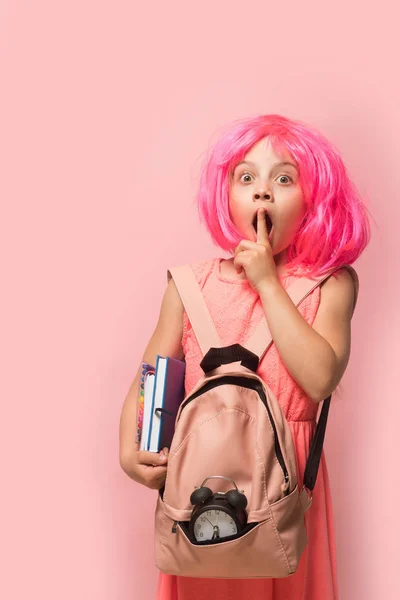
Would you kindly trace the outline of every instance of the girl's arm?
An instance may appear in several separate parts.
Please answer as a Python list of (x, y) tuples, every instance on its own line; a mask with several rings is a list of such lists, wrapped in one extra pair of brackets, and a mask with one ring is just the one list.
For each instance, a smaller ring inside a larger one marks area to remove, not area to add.
[[(183, 332), (183, 305), (174, 281), (171, 277), (162, 301), (158, 321), (155, 329), (142, 357), (142, 361), (155, 365), (157, 354), (168, 356), (184, 360), (184, 355), (181, 343)], [(137, 405), (139, 393), (139, 380), (141, 376), (141, 365), (140, 363), (136, 374), (123, 404), (120, 420), (119, 447), (120, 464), (124, 471), (134, 479), (141, 480), (133, 463), (133, 457), (135, 452), (146, 456), (149, 460), (153, 458), (158, 461), (159, 454), (139, 452), (139, 445), (135, 439), (136, 431)], [(141, 472), (145, 473), (144, 464)]]
[(355, 292), (353, 278), (345, 267), (338, 272), (336, 277), (331, 276), (321, 284), (320, 304), (312, 327), (307, 323), (279, 281), (273, 283), (269, 282), (261, 289), (260, 296), (269, 328), (275, 344), (285, 366), (293, 378), (314, 402), (319, 403), (334, 391), (342, 378), (350, 357), (351, 329), (350, 323), (353, 314)]

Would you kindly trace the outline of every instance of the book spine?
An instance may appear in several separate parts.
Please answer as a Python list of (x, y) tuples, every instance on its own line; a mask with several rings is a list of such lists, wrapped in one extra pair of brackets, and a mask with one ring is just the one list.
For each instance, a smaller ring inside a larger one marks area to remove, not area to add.
[(159, 372), (158, 369), (159, 362), (162, 357), (159, 355), (157, 355), (156, 358), (155, 374), (155, 378), (151, 403), (152, 407), (151, 411), (149, 427), (148, 438), (147, 445), (150, 452), (150, 445), (152, 429), (153, 421), (153, 411), (157, 385), (157, 377)]

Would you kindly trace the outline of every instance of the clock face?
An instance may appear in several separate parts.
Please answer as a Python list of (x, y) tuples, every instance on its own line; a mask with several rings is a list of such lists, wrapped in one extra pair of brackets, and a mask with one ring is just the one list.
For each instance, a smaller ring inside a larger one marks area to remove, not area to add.
[(201, 513), (196, 519), (194, 525), (194, 536), (197, 541), (201, 541), (224, 538), (238, 533), (236, 522), (231, 516), (231, 515), (220, 509), (210, 509)]

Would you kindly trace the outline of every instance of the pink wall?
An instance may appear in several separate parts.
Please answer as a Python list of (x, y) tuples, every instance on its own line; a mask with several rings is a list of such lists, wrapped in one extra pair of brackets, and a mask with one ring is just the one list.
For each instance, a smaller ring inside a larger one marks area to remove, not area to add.
[(118, 425), (121, 406), (155, 323), (166, 284), (166, 267), (221, 254), (199, 226), (193, 201), (201, 155), (220, 127), (234, 118), (275, 111), (314, 124), (339, 147), (358, 187), (368, 196), (376, 222), (370, 247), (356, 264), (360, 279), (360, 298), (353, 322), (352, 357), (342, 383), (344, 390), (333, 399), (326, 446), (335, 509), (341, 600), (397, 599), (398, 589), (398, 465), (400, 410), (396, 356), (399, 336), (398, 285), (394, 255), (399, 255), (399, 134), (398, 23), (387, 0), (370, 10), (364, 2), (238, 3), (146, 3), (75, 0), (68, 2), (3, 0), (0, 6), (1, 155), (2, 337), (2, 541), (5, 545), (0, 595), (8, 600), (32, 598), (43, 600), (125, 600), (154, 598), (157, 574), (153, 551), (153, 512), (156, 493), (130, 481), (118, 465)]

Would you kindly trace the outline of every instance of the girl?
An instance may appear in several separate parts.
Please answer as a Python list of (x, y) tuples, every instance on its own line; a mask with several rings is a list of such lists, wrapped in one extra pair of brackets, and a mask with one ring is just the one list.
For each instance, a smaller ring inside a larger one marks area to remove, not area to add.
[[(370, 228), (366, 208), (348, 176), (339, 154), (321, 134), (305, 124), (279, 115), (264, 115), (234, 122), (213, 146), (204, 161), (197, 198), (200, 216), (216, 245), (232, 254), (229, 259), (216, 258), (196, 262), (191, 265), (224, 346), (236, 343), (244, 345), (265, 314), (274, 342), (261, 360), (257, 371), (278, 398), (290, 426), (294, 442), (299, 480), (303, 480), (306, 460), (315, 430), (319, 403), (336, 389), (348, 364), (350, 352), (350, 325), (358, 293), (358, 275), (342, 267), (356, 260), (370, 241)], [(304, 515), (309, 541), (294, 575), (281, 579), (202, 579), (159, 574), (157, 600), (245, 600), (333, 600), (338, 598), (333, 514), (326, 460), (322, 454), (312, 505)], [(154, 365), (156, 354), (174, 356), (186, 361), (185, 390), (187, 395), (203, 374), (200, 365), (202, 354), (172, 278), (164, 295), (157, 325), (142, 360)], [(139, 369), (122, 409), (120, 429), (120, 465), (132, 479), (152, 489), (160, 489), (165, 481), (168, 457), (166, 448), (158, 454), (140, 451), (134, 441)], [(296, 277), (322, 274), (333, 267), (335, 273), (317, 287), (296, 307), (285, 290)]]

